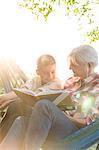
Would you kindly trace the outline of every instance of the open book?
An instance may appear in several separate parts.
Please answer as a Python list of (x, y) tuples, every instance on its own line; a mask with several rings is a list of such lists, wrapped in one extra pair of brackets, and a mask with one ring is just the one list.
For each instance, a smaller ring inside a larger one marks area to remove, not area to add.
[(34, 92), (30, 90), (25, 89), (21, 89), (15, 88), (13, 90), (17, 95), (19, 97), (27, 104), (31, 105), (32, 106), (38, 101), (43, 99), (47, 99), (53, 102), (54, 104), (55, 102), (55, 105), (61, 106), (65, 105), (66, 106), (72, 106), (72, 101), (68, 93), (66, 92), (64, 91), (66, 90), (50, 90), (45, 92), (41, 92), (37, 94)]

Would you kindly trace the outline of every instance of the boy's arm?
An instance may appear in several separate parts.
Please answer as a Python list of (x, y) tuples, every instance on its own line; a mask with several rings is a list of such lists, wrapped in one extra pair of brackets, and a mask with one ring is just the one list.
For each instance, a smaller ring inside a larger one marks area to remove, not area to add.
[(2, 109), (9, 105), (10, 103), (16, 100), (17, 96), (13, 91), (12, 91), (8, 93), (0, 96), (0, 109)]
[[(63, 89), (62, 81), (60, 79), (56, 78), (56, 79), (48, 84), (49, 88), (50, 89), (54, 90), (58, 90)], [(45, 84), (45, 86), (46, 86), (46, 85)]]

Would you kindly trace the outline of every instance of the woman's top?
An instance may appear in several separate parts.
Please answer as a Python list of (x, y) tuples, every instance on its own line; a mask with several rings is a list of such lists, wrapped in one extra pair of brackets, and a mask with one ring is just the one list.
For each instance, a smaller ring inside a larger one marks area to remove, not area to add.
[(68, 79), (65, 84), (64, 87), (69, 94), (70, 94), (75, 106), (76, 110), (72, 112), (70, 110), (70, 115), (71, 113), (73, 116), (73, 112), (74, 114), (78, 113), (79, 118), (85, 119), (86, 117), (87, 123), (88, 124), (92, 121), (93, 121), (97, 118), (99, 118), (99, 74), (93, 73), (95, 74), (90, 75), (90, 76), (83, 80), (80, 79), (80, 77), (73, 77)]

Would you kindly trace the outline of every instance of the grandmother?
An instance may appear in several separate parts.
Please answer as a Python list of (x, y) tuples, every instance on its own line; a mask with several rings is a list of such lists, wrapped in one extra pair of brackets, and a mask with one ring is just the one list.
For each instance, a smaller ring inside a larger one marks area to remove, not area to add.
[[(48, 100), (42, 100), (36, 103), (34, 107), (33, 111), (28, 124), (28, 126), (26, 129), (26, 122), (25, 124), (26, 118), (21, 117), (16, 119), (11, 128), (8, 134), (2, 143), (1, 146), (2, 149), (6, 148), (19, 150), (20, 149), (20, 145), (23, 144), (25, 150), (38, 150), (41, 148), (48, 150), (63, 150), (64, 148), (62, 144), (61, 145), (61, 140), (65, 137), (71, 134), (95, 120), (99, 115), (99, 94), (98, 96), (99, 90), (99, 74), (95, 73), (95, 68), (98, 64), (98, 55), (94, 48), (88, 45), (82, 45), (72, 50), (68, 58), (70, 64), (69, 68), (73, 71), (74, 75), (74, 76), (68, 79), (65, 83), (64, 88), (68, 94), (69, 94), (71, 99), (75, 102), (74, 104), (76, 105), (77, 109), (75, 111), (67, 113), (63, 113), (57, 106)], [(93, 101), (85, 110), (83, 103), (84, 101), (84, 104), (90, 100), (90, 96)], [(11, 145), (12, 141), (14, 146)], [(79, 110), (78, 107), (79, 107), (81, 108)]]

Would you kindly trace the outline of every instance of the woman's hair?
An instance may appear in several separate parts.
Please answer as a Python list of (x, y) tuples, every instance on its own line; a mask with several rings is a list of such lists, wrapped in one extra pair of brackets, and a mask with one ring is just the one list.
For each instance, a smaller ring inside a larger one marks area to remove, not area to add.
[(79, 63), (84, 63), (82, 64), (88, 63), (92, 64), (93, 68), (94, 67), (98, 65), (98, 55), (95, 49), (92, 47), (88, 45), (81, 45), (81, 46), (74, 48), (69, 55), (69, 57), (68, 57), (70, 62), (72, 62), (74, 64), (79, 65)]
[(46, 54), (44, 55), (42, 55), (38, 58), (37, 63), (37, 68), (40, 69), (43, 67), (47, 66), (48, 65), (56, 64), (56, 62), (53, 56)]

